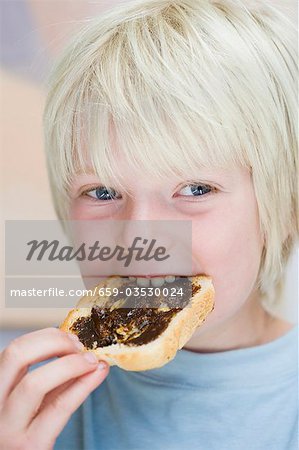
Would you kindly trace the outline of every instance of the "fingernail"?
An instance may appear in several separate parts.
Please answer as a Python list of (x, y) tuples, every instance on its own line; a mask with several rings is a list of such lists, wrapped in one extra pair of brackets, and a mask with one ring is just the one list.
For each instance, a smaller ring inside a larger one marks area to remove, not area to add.
[(68, 336), (71, 340), (78, 341), (79, 339), (77, 335), (72, 333), (67, 332), (69, 333), (67, 333)]
[(101, 360), (98, 364), (98, 370), (102, 371), (106, 369), (107, 367), (107, 363), (106, 363), (102, 361)]
[(94, 364), (98, 362), (98, 360), (94, 353), (90, 352), (85, 352), (87, 353), (83, 353), (85, 354), (83, 355), (86, 360), (90, 363)]

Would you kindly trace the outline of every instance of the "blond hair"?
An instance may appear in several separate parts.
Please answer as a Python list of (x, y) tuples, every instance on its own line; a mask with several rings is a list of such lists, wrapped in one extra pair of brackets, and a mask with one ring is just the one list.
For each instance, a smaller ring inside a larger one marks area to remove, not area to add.
[(297, 140), (296, 49), (294, 28), (284, 16), (271, 6), (248, 9), (245, 2), (230, 0), (138, 0), (120, 5), (101, 16), (90, 21), (75, 37), (65, 50), (51, 75), (44, 117), (45, 143), (50, 181), (57, 214), (60, 219), (67, 219), (69, 200), (68, 189), (74, 173), (79, 170), (86, 171), (86, 146), (94, 169), (104, 185), (125, 190), (111, 146), (111, 130), (113, 126), (122, 152), (133, 165), (146, 172), (154, 179), (171, 175), (183, 179), (195, 173), (198, 167), (229, 167), (238, 165), (250, 168), (258, 205), (260, 224), (265, 240), (258, 282), (261, 292), (269, 298), (276, 295), (284, 277), (284, 269), (298, 234), (296, 194)]

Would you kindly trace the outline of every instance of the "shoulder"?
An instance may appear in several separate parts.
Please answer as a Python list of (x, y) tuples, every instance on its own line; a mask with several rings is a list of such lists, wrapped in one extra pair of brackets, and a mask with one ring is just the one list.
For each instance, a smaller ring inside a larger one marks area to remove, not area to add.
[(265, 329), (261, 344), (269, 343), (284, 336), (289, 333), (293, 329), (298, 328), (298, 324), (291, 323), (283, 319), (274, 316), (270, 314), (267, 314), (267, 317)]

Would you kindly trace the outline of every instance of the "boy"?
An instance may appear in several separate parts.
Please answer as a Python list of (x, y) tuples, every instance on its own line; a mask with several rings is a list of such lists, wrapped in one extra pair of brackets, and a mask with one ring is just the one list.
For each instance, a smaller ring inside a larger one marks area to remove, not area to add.
[[(0, 365), (4, 389), (1, 414), (4, 424), (1, 431), (6, 448), (16, 448), (97, 449), (235, 449), (297, 449), (297, 326), (270, 314), (271, 302), (284, 301), (280, 296), (285, 266), (298, 235), (296, 200), (296, 71), (294, 45), (289, 23), (273, 8), (249, 10), (244, 2), (201, 0), (140, 0), (116, 8), (90, 23), (71, 43), (53, 73), (45, 113), (45, 131), (49, 173), (57, 215), (62, 220), (192, 220), (192, 274), (205, 273), (212, 277), (215, 290), (215, 309), (174, 360), (162, 368), (143, 372), (126, 372), (114, 367), (109, 370), (103, 363), (87, 362), (59, 330), (41, 330), (18, 339), (3, 352)], [(60, 358), (26, 374), (26, 366), (55, 355)], [(105, 379), (101, 388), (93, 390)]]

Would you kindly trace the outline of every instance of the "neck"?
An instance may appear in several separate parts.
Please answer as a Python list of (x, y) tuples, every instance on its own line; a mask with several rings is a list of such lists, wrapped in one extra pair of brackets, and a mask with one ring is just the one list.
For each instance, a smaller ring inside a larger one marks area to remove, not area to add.
[(196, 331), (184, 347), (184, 349), (197, 352), (209, 353), (252, 347), (268, 343), (284, 334), (291, 329), (293, 325), (283, 320), (273, 316), (262, 307), (259, 296), (255, 293), (233, 316), (209, 329), (206, 330), (204, 326)]

